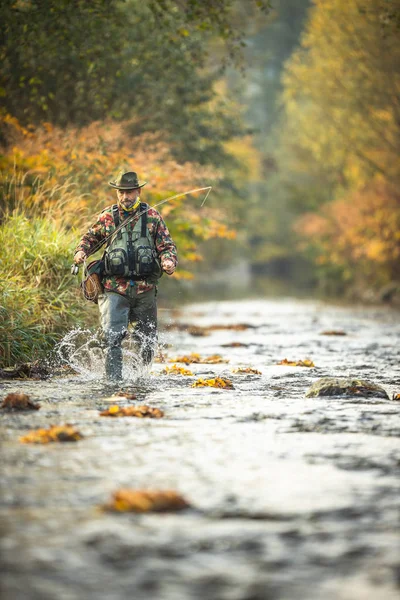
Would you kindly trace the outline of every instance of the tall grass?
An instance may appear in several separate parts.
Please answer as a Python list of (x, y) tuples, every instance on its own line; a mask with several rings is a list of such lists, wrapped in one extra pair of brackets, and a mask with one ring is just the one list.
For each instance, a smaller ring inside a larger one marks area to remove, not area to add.
[(8, 366), (44, 357), (66, 330), (82, 320), (84, 309), (82, 299), (70, 273), (73, 249), (77, 241), (77, 234), (70, 230), (64, 229), (61, 223), (43, 215), (29, 216), (18, 210), (5, 217), (0, 227), (0, 254), (1, 276), (0, 301), (0, 366)]

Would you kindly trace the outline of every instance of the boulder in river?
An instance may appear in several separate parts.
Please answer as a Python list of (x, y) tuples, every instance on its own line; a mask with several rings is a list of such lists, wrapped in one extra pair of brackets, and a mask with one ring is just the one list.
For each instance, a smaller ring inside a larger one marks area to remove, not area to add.
[(353, 378), (335, 378), (327, 377), (316, 380), (306, 393), (306, 397), (336, 396), (359, 397), (376, 397), (390, 399), (385, 389), (378, 385), (367, 381)]

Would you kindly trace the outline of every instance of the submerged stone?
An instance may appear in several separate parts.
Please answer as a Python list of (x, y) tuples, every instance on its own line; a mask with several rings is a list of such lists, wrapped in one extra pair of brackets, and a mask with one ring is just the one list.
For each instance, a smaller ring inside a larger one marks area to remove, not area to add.
[(390, 399), (385, 389), (378, 385), (367, 381), (353, 378), (334, 378), (326, 377), (318, 380), (312, 385), (306, 393), (306, 397), (337, 396), (358, 397), (376, 397)]

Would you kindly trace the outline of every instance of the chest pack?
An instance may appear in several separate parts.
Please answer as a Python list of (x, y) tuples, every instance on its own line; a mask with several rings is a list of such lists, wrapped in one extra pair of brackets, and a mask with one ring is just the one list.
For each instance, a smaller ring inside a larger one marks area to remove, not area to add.
[[(141, 203), (139, 209), (142, 214), (134, 226), (130, 223), (120, 229), (106, 249), (104, 260), (105, 265), (104, 274), (108, 275), (126, 278), (126, 279), (155, 281), (161, 276), (162, 272), (157, 256), (153, 237), (149, 231), (147, 225), (147, 204)], [(112, 209), (115, 227), (120, 226), (120, 218), (118, 206), (114, 205)]]

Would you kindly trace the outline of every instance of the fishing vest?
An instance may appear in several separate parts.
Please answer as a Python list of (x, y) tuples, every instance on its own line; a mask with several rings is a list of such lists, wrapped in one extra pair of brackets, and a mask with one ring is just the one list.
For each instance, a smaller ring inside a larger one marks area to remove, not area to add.
[[(105, 252), (104, 261), (105, 265), (104, 274), (110, 276), (122, 277), (127, 279), (138, 280), (156, 281), (161, 276), (162, 272), (155, 247), (154, 239), (147, 227), (147, 210), (148, 206), (144, 203), (140, 203), (139, 211), (144, 211), (132, 229), (131, 222), (126, 226), (121, 228), (116, 235), (112, 234), (112, 239)], [(114, 205), (112, 210), (115, 227), (120, 226), (120, 218), (118, 206)]]

